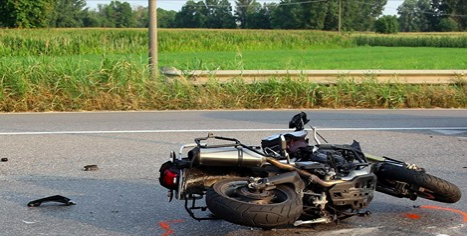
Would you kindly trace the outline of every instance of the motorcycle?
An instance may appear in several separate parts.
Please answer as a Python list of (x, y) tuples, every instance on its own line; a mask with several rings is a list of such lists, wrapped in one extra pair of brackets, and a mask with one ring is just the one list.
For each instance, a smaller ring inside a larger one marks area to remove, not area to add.
[[(295, 131), (272, 135), (263, 139), (260, 146), (246, 145), (234, 138), (217, 136), (210, 134), (206, 137), (196, 138), (194, 143), (181, 146), (178, 155), (172, 150), (169, 161), (160, 166), (160, 184), (168, 190), (169, 202), (174, 198), (185, 201), (185, 209), (191, 217), (197, 220), (221, 219), (239, 225), (269, 229), (292, 225), (296, 226), (335, 222), (357, 215), (364, 215), (370, 213), (363, 210), (371, 203), (376, 191), (391, 195), (395, 197), (415, 200), (419, 197), (446, 203), (454, 203), (460, 200), (461, 192), (458, 187), (447, 181), (429, 174), (421, 167), (387, 157), (380, 157), (363, 152), (358, 142), (354, 140), (352, 144), (330, 144), (312, 126), (314, 145), (309, 144), (308, 132), (304, 127), (309, 121), (306, 113), (302, 112), (293, 117), (288, 126)], [(212, 213), (210, 217), (199, 217), (195, 212), (208, 210)], [(205, 198), (205, 205), (199, 207), (199, 201)]]

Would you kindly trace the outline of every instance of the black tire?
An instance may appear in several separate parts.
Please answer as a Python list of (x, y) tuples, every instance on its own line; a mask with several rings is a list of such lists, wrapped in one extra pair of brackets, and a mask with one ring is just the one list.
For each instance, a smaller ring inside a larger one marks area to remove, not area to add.
[(378, 182), (387, 186), (394, 185), (394, 181), (397, 181), (407, 183), (416, 195), (418, 197), (420, 197), (435, 201), (447, 203), (454, 203), (461, 199), (461, 191), (457, 186), (447, 181), (424, 172), (408, 169), (404, 167), (390, 164), (383, 164), (376, 174), (378, 178)]
[[(238, 191), (244, 190), (247, 183), (247, 178), (233, 178), (219, 181), (207, 190), (206, 199), (206, 203), (209, 210), (216, 216), (222, 219), (230, 222), (236, 224), (254, 227), (259, 227), (265, 229), (270, 229), (285, 226), (294, 223), (301, 215), (303, 208), (301, 199), (295, 191), (291, 187), (284, 185), (278, 185), (274, 189), (269, 191), (270, 195), (267, 201), (263, 199), (259, 202), (255, 203), (253, 199), (248, 199), (238, 194)], [(275, 197), (271, 198), (272, 194)]]

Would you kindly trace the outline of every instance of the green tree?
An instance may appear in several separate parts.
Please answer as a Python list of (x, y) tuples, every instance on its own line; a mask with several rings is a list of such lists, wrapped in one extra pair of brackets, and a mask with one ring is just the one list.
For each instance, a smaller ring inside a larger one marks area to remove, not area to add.
[(83, 21), (85, 16), (85, 12), (86, 0), (56, 0), (55, 7), (55, 16), (52, 22), (51, 21), (51, 26), (58, 27), (79, 27), (83, 26)]
[(83, 24), (83, 27), (99, 27), (101, 26), (101, 22), (102, 20), (98, 12), (94, 11), (95, 10), (90, 10), (86, 8), (83, 12), (82, 14), (83, 16), (82, 20)]
[(453, 18), (447, 17), (446, 18), (442, 18), (437, 26), (437, 30), (443, 32), (451, 32), (458, 31), (458, 24)]
[(254, 12), (250, 14), (249, 18), (252, 20), (248, 23), (247, 28), (256, 29), (271, 29), (272, 27), (271, 23), (272, 15), (272, 14), (277, 7), (279, 5), (275, 3), (264, 3), (262, 7)]
[[(457, 22), (458, 28), (460, 30), (467, 30), (467, 2), (464, 0), (432, 0), (433, 7), (436, 11), (438, 20), (437, 25), (441, 24), (441, 19), (449, 18)], [(451, 20), (446, 20), (442, 23), (444, 25)]]
[[(146, 28), (149, 26), (149, 11), (148, 7), (138, 6), (134, 13), (136, 18), (137, 23), (137, 27)], [(160, 22), (159, 21), (161, 17), (159, 16), (164, 15), (164, 12), (160, 12), (162, 11), (166, 11), (164, 10), (159, 8), (157, 9), (158, 23), (158, 27), (160, 26)]]
[[(175, 19), (176, 11), (170, 10), (166, 10), (159, 8), (157, 10), (157, 18), (158, 27), (163, 28), (173, 28)], [(147, 26), (144, 27), (148, 27), (149, 23)]]
[(102, 18), (104, 18), (102, 23), (104, 27), (115, 27), (119, 28), (132, 27), (136, 27), (137, 25), (136, 18), (132, 9), (128, 2), (112, 1), (109, 5), (104, 5), (98, 4), (98, 10)]
[(467, 1), (464, 0), (462, 1), (459, 0), (456, 5), (455, 18), (459, 25), (460, 30), (466, 31), (467, 29)]
[(179, 12), (176, 13), (175, 18), (175, 27), (180, 28), (235, 28), (235, 20), (232, 14), (232, 8), (230, 2), (227, 0), (208, 0), (196, 2), (190, 0), (186, 2), (186, 3)]
[(117, 2), (112, 1), (110, 5), (116, 9), (117, 14), (116, 23), (116, 27), (120, 28), (131, 27), (136, 27), (137, 23), (131, 7), (129, 3), (127, 2), (123, 2), (115, 1)]
[(418, 0), (417, 5), (418, 16), (417, 16), (419, 24), (420, 30), (424, 32), (431, 31), (434, 29), (430, 23), (430, 17), (433, 16), (433, 9), (430, 0)]
[(204, 27), (209, 28), (235, 28), (235, 20), (232, 14), (232, 8), (230, 2), (227, 0), (205, 0), (205, 7), (203, 11), (204, 15), (206, 16), (204, 24)]
[(327, 13), (324, 20), (323, 25), (323, 30), (338, 30), (339, 14), (339, 6), (338, 1), (333, 1), (328, 4), (327, 7)]
[(433, 31), (431, 24), (429, 18), (433, 11), (431, 7), (430, 0), (405, 0), (397, 9), (399, 16), (399, 27), (400, 31), (407, 32)]
[[(272, 22), (273, 28), (302, 28), (322, 30), (334, 30), (338, 28), (339, 10), (339, 0), (316, 1), (300, 0), (282, 0), (273, 15)], [(381, 16), (387, 1), (388, 0), (371, 0), (349, 1), (341, 0), (341, 8), (342, 12), (341, 17), (343, 30), (352, 31), (364, 31), (371, 30), (377, 17)]]
[(99, 16), (101, 20), (100, 25), (101, 23), (101, 27), (115, 28), (116, 27), (115, 20), (116, 14), (115, 9), (111, 8), (108, 4), (98, 4), (98, 10)]
[(0, 15), (2, 16), (0, 19), (0, 25), (5, 27), (22, 28), (40, 28), (49, 26), (51, 19), (51, 15), (53, 17), (55, 0), (0, 0)]
[[(331, 8), (329, 6), (331, 5), (333, 1), (327, 2), (323, 1), (319, 2), (308, 2), (310, 1), (303, 3), (300, 4), (303, 12), (302, 17), (304, 18), (302, 19), (303, 23), (302, 24), (304, 28), (311, 29), (324, 29), (324, 27), (326, 16), (330, 13), (327, 11)], [(336, 12), (337, 14), (337, 9)]]
[[(174, 26), (175, 16), (177, 12), (172, 10), (165, 10), (161, 8), (157, 8), (157, 23), (159, 28), (173, 28)], [(144, 7), (140, 6), (135, 10), (134, 9), (134, 13), (137, 23), (136, 27), (143, 28), (147, 28), (149, 25), (149, 11), (148, 7)]]
[(398, 20), (396, 16), (390, 16), (386, 15), (381, 17), (375, 21), (375, 25), (374, 26), (377, 33), (389, 34), (398, 32)]
[(250, 28), (250, 23), (251, 25), (254, 21), (255, 20), (251, 19), (253, 14), (259, 11), (260, 5), (255, 1), (257, 0), (238, 0), (234, 2), (236, 5), (235, 9), (235, 13), (236, 20), (239, 24), (241, 29), (242, 28)]
[(299, 29), (303, 28), (303, 12), (300, 5), (299, 5), (298, 1), (294, 0), (281, 0), (279, 5), (272, 14), (271, 24), (272, 28), (279, 29)]
[(195, 2), (193, 0), (189, 0), (175, 16), (175, 27), (180, 28), (201, 28), (205, 27), (204, 23), (205, 23), (206, 16), (204, 14), (203, 10), (205, 7), (203, 1)]
[(387, 0), (375, 0), (353, 1), (348, 1), (342, 0), (343, 15), (342, 18), (342, 30), (361, 31), (365, 31), (372, 30), (375, 22), (378, 17), (382, 15), (384, 7), (387, 3)]

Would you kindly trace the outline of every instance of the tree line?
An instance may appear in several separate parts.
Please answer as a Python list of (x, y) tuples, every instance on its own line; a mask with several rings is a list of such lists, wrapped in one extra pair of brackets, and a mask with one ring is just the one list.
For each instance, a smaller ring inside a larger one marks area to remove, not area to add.
[[(399, 31), (465, 31), (467, 26), (467, 0), (405, 0), (398, 9), (399, 16), (382, 16), (387, 0), (283, 0), (278, 3), (259, 3), (255, 0), (236, 0), (233, 5), (227, 0), (188, 0), (179, 12), (157, 9), (158, 19), (158, 28), (210, 28), (227, 29), (231, 28), (254, 29), (295, 29), (338, 30), (340, 18), (342, 31), (370, 31), (375, 30), (382, 33), (391, 33)], [(148, 13), (148, 8), (140, 6), (133, 9), (128, 2), (112, 1), (108, 4), (99, 4), (96, 10), (86, 7), (86, 0), (0, 0), (0, 27), (21, 28), (56, 27), (114, 27), (118, 28), (137, 27), (148, 27), (149, 22)]]
[(400, 31), (409, 32), (419, 32), (442, 31), (467, 31), (467, 1), (463, 0), (405, 0), (397, 9), (399, 16), (399, 26)]

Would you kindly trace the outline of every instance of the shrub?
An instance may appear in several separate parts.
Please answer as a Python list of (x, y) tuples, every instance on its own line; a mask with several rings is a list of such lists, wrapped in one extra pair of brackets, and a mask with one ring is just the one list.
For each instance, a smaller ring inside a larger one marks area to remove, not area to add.
[(398, 20), (396, 16), (384, 16), (375, 21), (375, 32), (385, 34), (397, 33), (398, 31)]
[(442, 32), (451, 32), (458, 31), (458, 25), (456, 21), (454, 19), (450, 18), (442, 18), (437, 26), (438, 30)]

